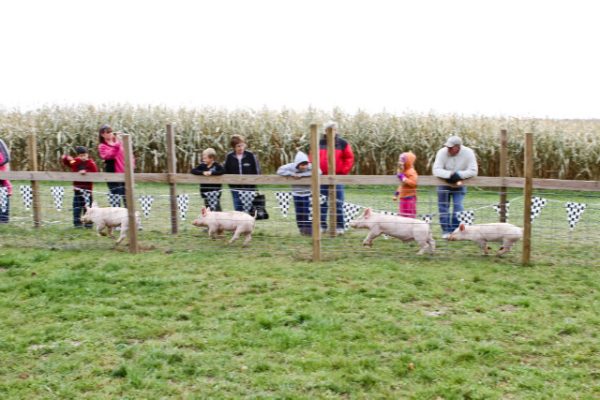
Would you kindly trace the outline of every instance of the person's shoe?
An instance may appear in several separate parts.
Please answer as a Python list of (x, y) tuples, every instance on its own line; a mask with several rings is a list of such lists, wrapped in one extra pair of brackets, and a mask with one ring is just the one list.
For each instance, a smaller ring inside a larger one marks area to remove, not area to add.
[(450, 235), (450, 233), (443, 233), (442, 235), (442, 239), (446, 239), (445, 240), (449, 239)]
[(345, 231), (343, 228), (337, 228), (336, 230), (336, 234), (339, 235), (343, 235)]

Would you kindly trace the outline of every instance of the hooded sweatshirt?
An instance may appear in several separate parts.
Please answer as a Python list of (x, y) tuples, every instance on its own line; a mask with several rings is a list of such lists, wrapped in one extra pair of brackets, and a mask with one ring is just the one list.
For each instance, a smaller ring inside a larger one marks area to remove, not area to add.
[[(277, 174), (283, 176), (293, 176), (308, 177), (312, 175), (312, 164), (309, 163), (306, 171), (301, 171), (298, 169), (298, 165), (303, 162), (308, 162), (309, 160), (308, 156), (300, 150), (295, 157), (294, 162), (283, 165), (278, 168)], [(294, 184), (292, 187), (292, 191), (295, 196), (307, 196), (311, 194), (310, 185), (303, 184), (303, 185), (298, 184)]]
[(400, 198), (404, 198), (414, 196), (416, 197), (417, 193), (416, 189), (418, 180), (418, 174), (414, 168), (414, 164), (416, 160), (416, 156), (411, 152), (406, 152), (401, 154), (400, 158), (404, 158), (404, 172), (405, 177), (404, 181), (400, 184), (397, 190)]
[[(7, 193), (8, 195), (12, 195), (12, 185), (10, 181), (8, 180), (4, 180), (0, 179), (0, 187), (6, 187), (7, 189)], [(10, 164), (6, 163), (4, 165), (0, 166), (0, 171), (9, 171), (9, 165)], [(5, 159), (2, 153), (0, 153), (0, 165)]]

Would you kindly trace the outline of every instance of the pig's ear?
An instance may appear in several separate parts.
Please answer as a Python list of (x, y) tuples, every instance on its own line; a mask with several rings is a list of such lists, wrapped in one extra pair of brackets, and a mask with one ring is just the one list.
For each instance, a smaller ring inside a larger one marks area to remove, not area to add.
[(207, 211), (206, 207), (202, 207), (201, 213), (203, 217), (205, 217), (207, 213)]
[(465, 230), (465, 225), (464, 223), (460, 223), (459, 228), (459, 229), (461, 232)]
[(366, 208), (364, 212), (364, 218), (369, 218), (371, 215), (371, 208)]

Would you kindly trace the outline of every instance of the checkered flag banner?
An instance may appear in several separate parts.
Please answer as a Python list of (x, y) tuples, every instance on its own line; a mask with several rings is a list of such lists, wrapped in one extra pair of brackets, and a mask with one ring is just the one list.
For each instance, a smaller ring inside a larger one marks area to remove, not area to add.
[(57, 210), (57, 211), (61, 211), (64, 197), (65, 191), (64, 187), (60, 186), (54, 186), (50, 187), (51, 194), (53, 198), (54, 205)]
[(29, 210), (31, 208), (32, 204), (32, 190), (31, 186), (20, 185), (19, 189), (22, 197), (23, 204), (25, 209)]
[(211, 211), (216, 211), (220, 196), (221, 191), (219, 190), (215, 190), (217, 191), (212, 191), (203, 193), (208, 202), (209, 207)]
[(532, 198), (531, 211), (531, 222), (532, 222), (540, 215), (542, 208), (544, 208), (547, 204), (547, 200), (543, 198), (539, 197), (534, 197)]
[(87, 190), (80, 190), (82, 189), (78, 190), (81, 192), (84, 199), (85, 206), (91, 207), (91, 202), (92, 204), (91, 197), (91, 191)]
[[(311, 221), (312, 221), (312, 196), (310, 196), (309, 205), (309, 213), (308, 220)], [(321, 205), (326, 203), (327, 201), (327, 196), (320, 194), (320, 203)]]
[(252, 207), (252, 204), (254, 199), (256, 195), (256, 191), (249, 191), (237, 190), (244, 211), (248, 213), (249, 213)]
[(117, 194), (109, 193), (107, 193), (108, 201), (110, 206), (113, 207), (120, 207), (120, 205), (121, 195)]
[(474, 211), (472, 210), (468, 210), (464, 211), (460, 211), (456, 213), (457, 217), (458, 220), (466, 225), (473, 225), (475, 218)]
[(292, 197), (292, 193), (290, 192), (276, 192), (275, 195), (276, 198), (278, 203), (278, 208), (280, 208), (282, 215), (287, 218), (289, 210), (291, 197)]
[(139, 197), (139, 201), (145, 218), (148, 218), (154, 201), (154, 197), (151, 195), (143, 195)]
[(186, 214), (189, 208), (190, 198), (189, 199), (189, 194), (181, 194), (177, 195), (177, 203), (180, 214), (181, 219), (184, 220), (186, 219)]
[(434, 214), (420, 214), (418, 218), (429, 224), (430, 223), (432, 222)]
[[(506, 201), (505, 206), (505, 215), (507, 219), (509, 216), (510, 201)], [(501, 206), (500, 204), (497, 204), (492, 206), (492, 208), (496, 211), (499, 216), (501, 212)]]
[(349, 229), (351, 221), (356, 218), (359, 212), (362, 207), (361, 206), (346, 202), (343, 203), (344, 223), (344, 229), (347, 230)]
[(4, 187), (0, 187), (0, 210), (3, 214), (7, 211), (8, 205), (8, 188)]
[(565, 206), (567, 214), (567, 220), (569, 224), (570, 230), (573, 231), (576, 225), (579, 221), (581, 217), (587, 206), (585, 203), (567, 202)]

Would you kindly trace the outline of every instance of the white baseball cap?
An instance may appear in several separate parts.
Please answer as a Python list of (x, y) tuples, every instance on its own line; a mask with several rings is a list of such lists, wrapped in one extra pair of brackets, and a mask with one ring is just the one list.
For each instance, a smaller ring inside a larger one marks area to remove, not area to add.
[(456, 136), (452, 136), (448, 138), (444, 146), (447, 147), (453, 147), (457, 145), (462, 145), (462, 140), (460, 137)]

